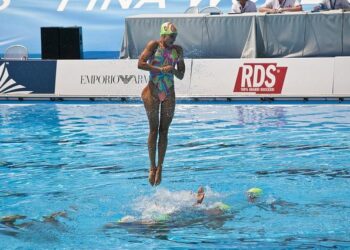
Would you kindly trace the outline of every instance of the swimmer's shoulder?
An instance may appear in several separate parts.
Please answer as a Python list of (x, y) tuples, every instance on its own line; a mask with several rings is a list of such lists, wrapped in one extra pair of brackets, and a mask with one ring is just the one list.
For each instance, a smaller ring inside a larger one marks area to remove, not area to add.
[(159, 45), (159, 41), (155, 40), (152, 40), (148, 42), (145, 48), (140, 57), (141, 60), (146, 60), (151, 56), (154, 54), (157, 49)]
[(147, 49), (153, 51), (157, 49), (159, 45), (159, 41), (157, 40), (152, 40), (148, 42), (146, 46)]
[(183, 62), (183, 50), (181, 46), (177, 45), (174, 44), (172, 48), (176, 51), (177, 58), (178, 62)]
[(183, 48), (179, 45), (174, 44), (173, 47), (177, 52), (179, 55), (183, 55)]

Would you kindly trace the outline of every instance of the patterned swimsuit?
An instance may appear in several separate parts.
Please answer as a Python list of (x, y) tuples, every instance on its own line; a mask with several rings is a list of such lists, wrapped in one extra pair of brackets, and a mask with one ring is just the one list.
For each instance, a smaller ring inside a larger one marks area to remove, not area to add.
[[(162, 67), (168, 65), (175, 66), (179, 60), (179, 55), (177, 51), (174, 46), (168, 48), (164, 48), (159, 45), (156, 51), (153, 56), (149, 59), (151, 65), (158, 67)], [(170, 73), (154, 72), (150, 72), (150, 81), (155, 84), (158, 90), (158, 94), (160, 101), (164, 101), (166, 97), (170, 95), (170, 90), (174, 85), (174, 74)]]

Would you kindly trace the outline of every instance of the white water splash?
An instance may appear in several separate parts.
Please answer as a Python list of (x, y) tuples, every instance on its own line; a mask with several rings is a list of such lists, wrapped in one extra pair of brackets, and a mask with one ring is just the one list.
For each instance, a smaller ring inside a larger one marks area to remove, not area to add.
[(216, 202), (217, 202), (221, 195), (212, 191), (209, 187), (205, 187), (205, 201), (200, 205), (196, 205), (196, 193), (192, 191), (184, 190), (172, 192), (166, 189), (158, 189), (153, 195), (149, 196), (142, 196), (136, 199), (132, 209), (141, 214), (141, 220), (151, 220), (155, 218), (160, 215), (168, 215), (173, 214), (180, 211), (184, 211), (187, 209), (192, 209), (195, 207), (198, 209), (205, 209), (212, 206)]

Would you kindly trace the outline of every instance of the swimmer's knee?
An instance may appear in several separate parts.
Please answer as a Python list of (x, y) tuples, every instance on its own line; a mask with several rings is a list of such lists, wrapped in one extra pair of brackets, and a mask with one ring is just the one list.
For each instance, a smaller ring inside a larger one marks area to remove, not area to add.
[(167, 136), (168, 134), (168, 132), (169, 128), (160, 127), (159, 130), (159, 135), (162, 136)]
[(158, 127), (151, 127), (149, 133), (154, 136), (155, 135), (159, 134), (158, 133)]

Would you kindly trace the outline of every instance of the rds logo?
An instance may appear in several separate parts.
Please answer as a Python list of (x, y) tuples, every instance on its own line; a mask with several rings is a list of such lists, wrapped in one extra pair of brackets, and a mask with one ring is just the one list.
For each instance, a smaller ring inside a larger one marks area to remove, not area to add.
[(277, 63), (245, 63), (241, 68), (240, 66), (238, 73), (234, 89), (234, 92), (250, 92), (258, 94), (281, 94), (285, 78), (287, 71), (287, 67), (277, 67)]

